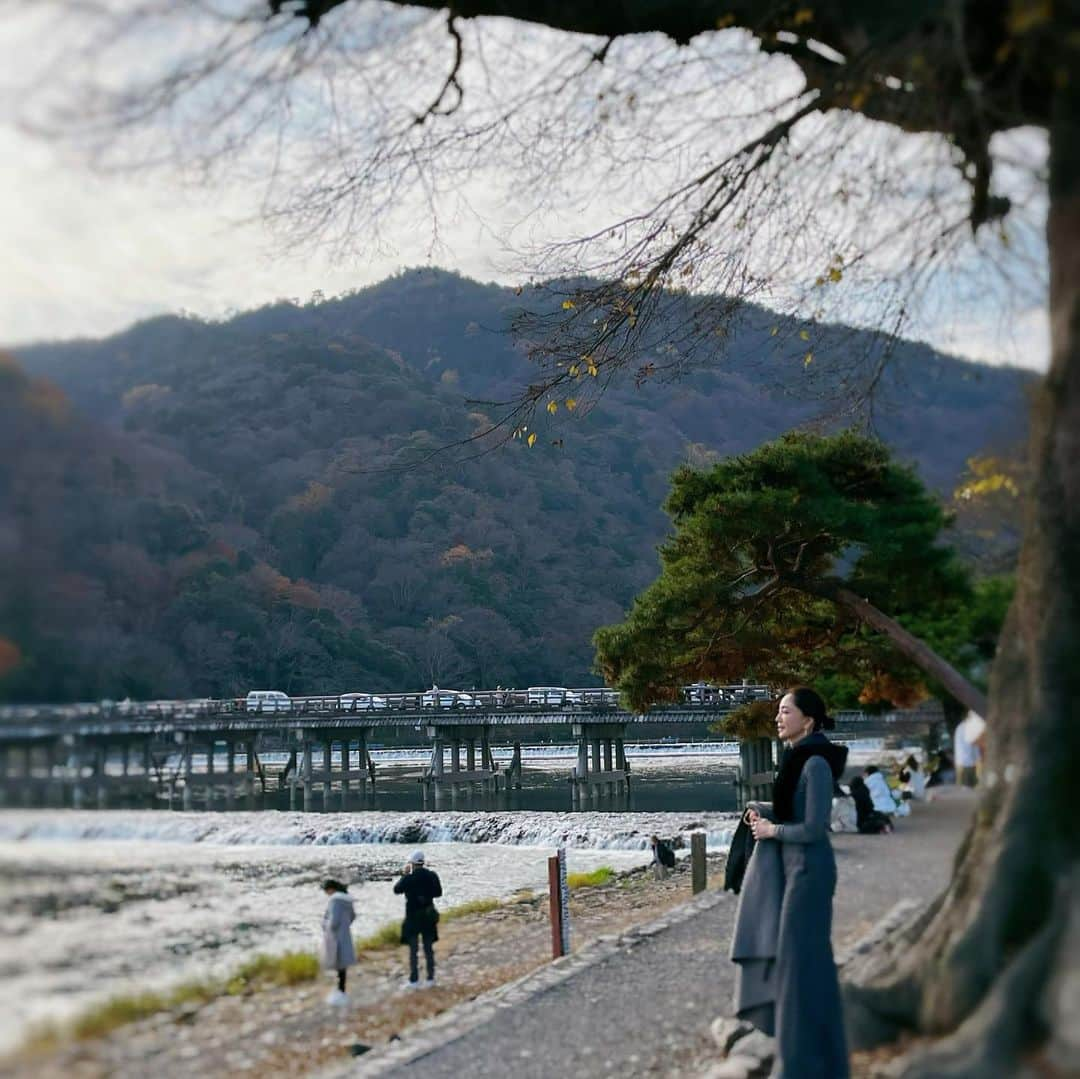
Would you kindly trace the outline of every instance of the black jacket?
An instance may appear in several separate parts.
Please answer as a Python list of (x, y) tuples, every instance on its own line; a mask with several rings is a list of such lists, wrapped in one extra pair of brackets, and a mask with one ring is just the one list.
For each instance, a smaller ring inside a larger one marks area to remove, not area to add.
[(438, 920), (438, 913), (432, 901), (443, 894), (440, 880), (437, 874), (421, 865), (417, 865), (408, 873), (403, 875), (395, 884), (393, 889), (396, 894), (403, 894), (406, 899), (405, 918), (402, 927), (402, 939), (424, 932), (431, 933), (437, 940), (437, 931), (435, 927)]
[(773, 791), (773, 809), (776, 821), (782, 823), (792, 822), (793, 817), (795, 793), (803, 767), (812, 756), (823, 756), (830, 766), (835, 784), (843, 773), (848, 755), (848, 747), (832, 744), (820, 731), (809, 735), (795, 746), (787, 748), (782, 754)]

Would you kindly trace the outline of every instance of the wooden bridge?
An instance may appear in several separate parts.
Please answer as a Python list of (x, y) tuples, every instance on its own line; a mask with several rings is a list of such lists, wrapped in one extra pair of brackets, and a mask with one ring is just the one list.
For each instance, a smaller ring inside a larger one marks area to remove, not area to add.
[[(431, 740), (431, 758), (421, 778), (424, 805), (476, 789), (489, 793), (521, 785), (521, 729), (567, 726), (578, 747), (577, 761), (569, 777), (573, 805), (626, 793), (631, 779), (624, 746), (636, 727), (659, 724), (672, 727), (715, 723), (739, 704), (771, 696), (768, 686), (711, 687), (694, 698), (635, 715), (622, 709), (612, 690), (493, 691), (303, 697), (257, 705), (245, 699), (55, 705), (0, 706), (0, 805), (98, 807), (133, 804), (151, 797), (182, 808), (250, 808), (277, 803), (287, 790), (290, 809), (342, 809), (366, 805), (377, 776), (368, 748), (372, 735), (393, 730), (414, 732), (417, 740)], [(940, 707), (880, 716), (846, 713), (837, 716), (839, 730), (850, 735), (911, 734), (940, 717)], [(744, 746), (743, 787), (746, 794), (765, 783), (773, 762), (769, 743), (763, 739), (752, 752)], [(511, 762), (501, 771), (491, 752), (493, 734), (514, 746)], [(284, 755), (284, 766), (266, 767), (260, 754)]]

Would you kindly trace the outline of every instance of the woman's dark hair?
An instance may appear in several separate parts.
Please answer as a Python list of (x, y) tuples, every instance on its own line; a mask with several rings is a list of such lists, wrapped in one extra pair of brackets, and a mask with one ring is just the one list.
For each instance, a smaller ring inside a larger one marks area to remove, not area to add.
[(831, 730), (835, 729), (835, 721), (827, 714), (825, 702), (814, 690), (804, 686), (800, 686), (789, 690), (789, 692), (800, 711), (814, 721), (813, 731)]
[(323, 890), (343, 893), (347, 893), (348, 890), (347, 885), (339, 881), (332, 879), (328, 879), (323, 882)]
[(873, 765), (869, 765), (865, 767), (864, 772), (867, 775), (871, 775), (877, 773), (879, 770), (877, 766)]
[(908, 769), (919, 771), (919, 765), (917, 759), (912, 755), (907, 758), (905, 765)]

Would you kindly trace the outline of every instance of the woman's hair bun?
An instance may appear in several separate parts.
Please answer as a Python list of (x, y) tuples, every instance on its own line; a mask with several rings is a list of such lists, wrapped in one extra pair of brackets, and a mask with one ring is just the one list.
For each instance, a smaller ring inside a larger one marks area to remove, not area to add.
[(832, 716), (826, 714), (821, 722), (821, 729), (829, 731), (835, 730), (836, 725), (835, 720)]

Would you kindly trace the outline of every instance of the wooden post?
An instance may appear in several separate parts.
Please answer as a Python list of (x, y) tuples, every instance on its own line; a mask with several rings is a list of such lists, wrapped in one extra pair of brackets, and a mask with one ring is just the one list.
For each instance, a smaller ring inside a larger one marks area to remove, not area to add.
[(691, 836), (692, 893), (697, 894), (705, 890), (707, 881), (706, 852), (706, 835), (702, 832), (693, 832)]
[(553, 960), (570, 953), (568, 891), (566, 873), (566, 854), (564, 848), (560, 848), (556, 855), (549, 857), (548, 863), (549, 896), (552, 937), (552, 952)]

